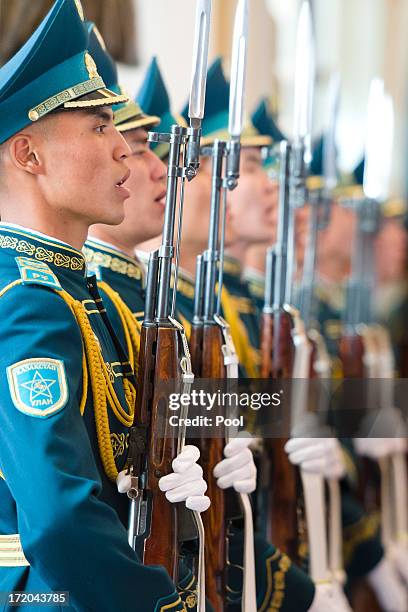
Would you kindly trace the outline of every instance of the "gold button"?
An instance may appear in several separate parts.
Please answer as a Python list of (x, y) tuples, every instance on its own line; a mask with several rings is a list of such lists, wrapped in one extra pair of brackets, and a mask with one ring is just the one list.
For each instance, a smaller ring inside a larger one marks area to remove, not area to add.
[(28, 115), (30, 120), (34, 122), (38, 120), (39, 118), (39, 113), (36, 111), (34, 110), (30, 110)]

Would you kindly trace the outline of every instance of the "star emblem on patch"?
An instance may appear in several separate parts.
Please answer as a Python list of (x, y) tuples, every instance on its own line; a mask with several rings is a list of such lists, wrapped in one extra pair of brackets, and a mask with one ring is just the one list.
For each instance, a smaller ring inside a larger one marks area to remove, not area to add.
[(68, 399), (68, 387), (65, 369), (63, 361), (51, 358), (30, 358), (15, 363), (7, 368), (7, 373), (11, 398), (16, 408), (21, 412), (27, 415), (42, 418), (46, 418), (58, 412), (64, 408)]
[(51, 390), (52, 385), (56, 384), (56, 380), (44, 378), (37, 369), (32, 380), (21, 384), (22, 387), (28, 389), (30, 392), (30, 401), (33, 402), (38, 398), (45, 398), (51, 401), (53, 400)]

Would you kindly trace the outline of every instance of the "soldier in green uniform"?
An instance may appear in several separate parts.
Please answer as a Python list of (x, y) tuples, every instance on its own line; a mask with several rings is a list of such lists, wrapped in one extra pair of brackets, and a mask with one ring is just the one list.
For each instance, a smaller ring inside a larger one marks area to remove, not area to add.
[[(0, 313), (5, 326), (1, 341), (0, 482), (0, 574), (1, 610), (11, 610), (13, 591), (41, 593), (32, 601), (41, 604), (50, 592), (50, 609), (88, 610), (132, 612), (137, 609), (156, 612), (185, 609), (175, 587), (164, 568), (143, 566), (127, 541), (128, 499), (118, 494), (115, 480), (126, 461), (128, 429), (134, 418), (136, 383), (129, 361), (109, 323), (94, 277), (86, 278), (86, 264), (81, 250), (90, 225), (97, 222), (118, 224), (124, 217), (124, 200), (130, 195), (124, 184), (130, 174), (125, 162), (131, 151), (114, 126), (111, 105), (127, 101), (126, 97), (107, 89), (88, 50), (88, 37), (79, 0), (58, 0), (23, 48), (0, 71), (0, 224)], [(178, 487), (168, 486), (168, 476), (162, 483), (170, 499)], [(22, 601), (19, 610), (32, 609)]]

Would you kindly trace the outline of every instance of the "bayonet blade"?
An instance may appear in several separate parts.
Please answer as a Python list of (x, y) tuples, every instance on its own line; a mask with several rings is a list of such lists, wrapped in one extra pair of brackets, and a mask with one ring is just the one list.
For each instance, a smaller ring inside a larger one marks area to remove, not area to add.
[(366, 197), (380, 201), (385, 199), (388, 195), (394, 125), (393, 106), (391, 98), (384, 93), (384, 82), (380, 79), (376, 78), (371, 81), (369, 95), (366, 134), (365, 161), (363, 188)]
[(189, 115), (190, 119), (202, 119), (204, 115), (207, 70), (211, 13), (211, 0), (197, 0), (197, 6), (195, 32), (195, 38), (193, 55), (192, 76), (189, 106)]
[(232, 67), (230, 85), (229, 118), (229, 132), (231, 137), (239, 138), (242, 132), (244, 117), (244, 96), (246, 72), (246, 65), (248, 42), (248, 0), (239, 0), (236, 11), (234, 29), (231, 64)]
[(324, 138), (323, 149), (323, 174), (325, 187), (329, 193), (337, 186), (336, 135), (337, 121), (339, 108), (340, 92), (340, 77), (339, 73), (334, 73), (330, 79), (329, 90), (329, 125)]
[(395, 123), (394, 114), (394, 105), (391, 95), (387, 94), (384, 103), (384, 117), (383, 124), (384, 128), (383, 151), (383, 191), (381, 195), (383, 200), (387, 199), (390, 194), (390, 185), (392, 165), (392, 157), (394, 141), (394, 121)]
[(301, 9), (298, 24), (296, 48), (295, 89), (294, 118), (294, 141), (310, 138), (312, 117), (313, 92), (315, 73), (315, 60), (314, 37), (311, 10), (310, 4), (308, 0), (304, 0)]

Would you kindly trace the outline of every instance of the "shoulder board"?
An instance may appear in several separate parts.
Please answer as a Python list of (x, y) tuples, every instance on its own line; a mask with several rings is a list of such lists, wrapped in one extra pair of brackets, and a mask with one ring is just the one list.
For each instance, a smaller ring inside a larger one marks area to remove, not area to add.
[(34, 260), (30, 258), (22, 257), (15, 257), (23, 284), (34, 284), (46, 286), (58, 290), (62, 289), (61, 285), (57, 277), (51, 269), (46, 263)]

